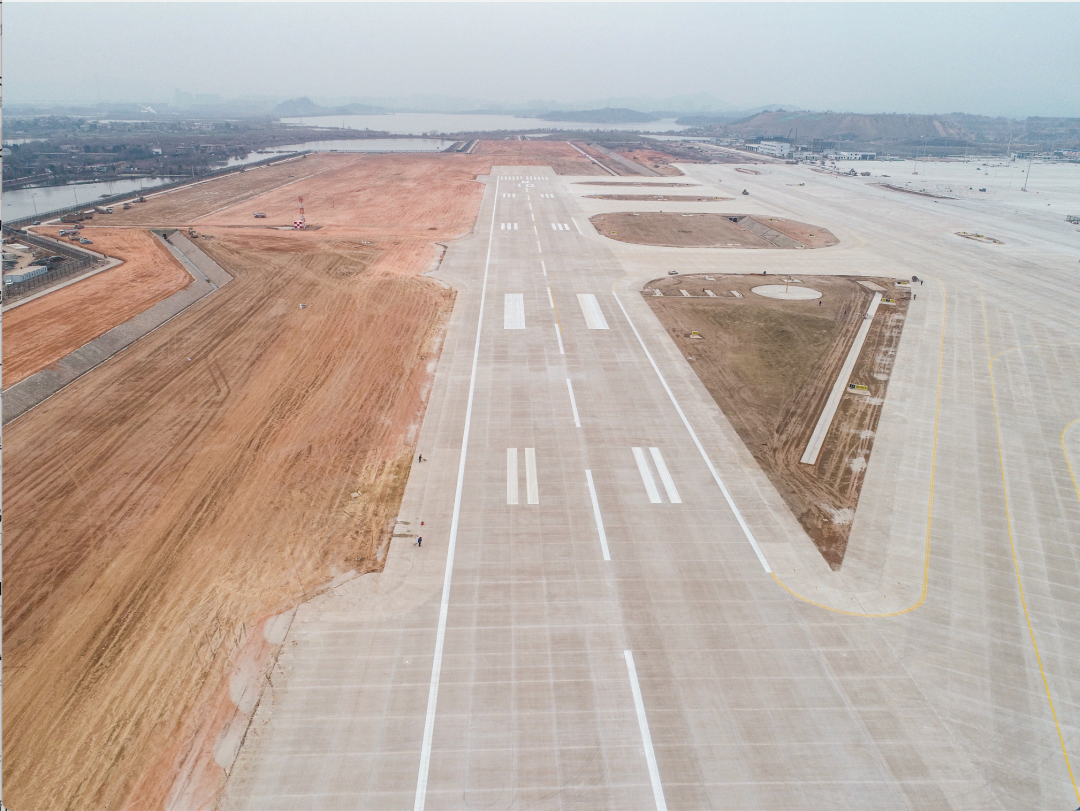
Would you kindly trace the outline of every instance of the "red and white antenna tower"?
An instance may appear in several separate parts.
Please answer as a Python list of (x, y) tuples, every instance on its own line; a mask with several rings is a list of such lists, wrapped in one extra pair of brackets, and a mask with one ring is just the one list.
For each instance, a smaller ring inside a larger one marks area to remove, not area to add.
[(298, 196), (300, 217), (299, 219), (294, 221), (294, 229), (299, 230), (305, 229), (306, 225), (306, 219), (303, 204), (303, 196)]

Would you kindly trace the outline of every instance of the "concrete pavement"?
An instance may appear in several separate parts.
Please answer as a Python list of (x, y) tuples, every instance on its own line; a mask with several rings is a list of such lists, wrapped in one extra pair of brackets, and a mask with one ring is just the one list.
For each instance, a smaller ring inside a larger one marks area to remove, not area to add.
[[(1080, 342), (1072, 235), (1003, 189), (998, 199), (937, 202), (797, 167), (771, 166), (753, 178), (716, 166), (685, 166), (705, 195), (745, 186), (753, 193), (734, 202), (682, 204), (587, 200), (597, 189), (537, 167), (498, 167), (490, 179), (473, 236), (452, 244), (437, 275), (460, 290), (419, 443), (425, 462), (413, 467), (400, 516), (414, 530), (424, 521), (422, 550), (405, 537), (392, 541), (385, 569), (303, 605), (220, 803), (229, 809), (430, 808), (1075, 808), (1079, 803), (1066, 757), (1080, 750), (1080, 624), (1078, 617), (1080, 502), (1065, 454), (1080, 446), (1073, 420), (1080, 416)], [(675, 267), (684, 272), (917, 275), (924, 279), (905, 328), (843, 568), (831, 572), (640, 296), (643, 284)], [(837, 247), (810, 251), (665, 249), (622, 244), (596, 234), (587, 218), (602, 211), (659, 209), (780, 215), (828, 227), (842, 239)], [(1000, 237), (1006, 244), (991, 247), (952, 235), (963, 228)], [(1052, 193), (1080, 201), (1067, 175)], [(520, 497), (508, 504), (512, 476)]]

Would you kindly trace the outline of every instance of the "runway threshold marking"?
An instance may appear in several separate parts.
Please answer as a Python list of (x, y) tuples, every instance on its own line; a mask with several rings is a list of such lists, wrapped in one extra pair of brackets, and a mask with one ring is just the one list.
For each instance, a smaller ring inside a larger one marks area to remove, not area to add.
[(580, 428), (581, 426), (574, 393), (571, 380), (568, 377), (567, 384), (571, 406), (575, 424), (576, 427)]
[(654, 800), (657, 811), (666, 811), (667, 807), (654, 750), (632, 652), (624, 649), (624, 656), (626, 663), (634, 701), (640, 732), (653, 790)]
[(594, 294), (582, 294), (578, 293), (577, 298), (585, 319), (588, 328), (606, 330), (610, 328)]
[(661, 453), (657, 447), (650, 447), (650, 452), (655, 466), (659, 474), (669, 500), (673, 504), (683, 503)]
[(504, 329), (526, 329), (524, 308), (523, 294), (505, 294), (504, 299)]
[(633, 447), (632, 451), (650, 503), (663, 503), (650, 470), (644, 453), (641, 447)]
[(507, 505), (518, 505), (518, 460), (517, 447), (507, 448)]
[[(491, 221), (489, 229), (489, 243), (486, 255), (468, 395), (452, 516), (447, 545), (447, 554), (432, 668), (414, 805), (414, 811), (423, 811), (426, 801), (426, 792), (430, 767), (431, 750), (448, 616), (450, 593), (457, 537), (460, 523), (460, 513), (467, 454), (476, 384), (483, 318), (492, 249), (497, 206), (493, 204)], [(499, 181), (497, 177), (495, 193), (497, 200)]]
[(718, 486), (744, 534), (766, 572), (771, 574), (772, 570), (757, 543), (750, 529), (689, 422), (679, 403), (644, 342), (617, 294), (612, 291), (614, 297), (646, 356), (664, 388), (711, 474)]
[(535, 448), (525, 448), (526, 478), (527, 504), (539, 504), (537, 472)]
[(606, 535), (596, 493), (592, 476), (591, 470), (586, 469), (585, 473), (590, 494), (594, 516), (604, 560), (611, 561)]
[(1077, 799), (1080, 803), (1080, 787), (1078, 787), (1052, 697), (1031, 621), (1023, 588), (1012, 526), (1012, 517), (1009, 503), (1007, 481), (994, 376), (994, 364), (998, 356), (991, 355), (984, 291), (980, 280), (975, 277), (980, 293), (985, 342), (995, 420), (996, 435), (1003, 492), (1003, 501), (1010, 548), (1019, 595), (1026, 623), (1050, 709), (1055, 725), (1070, 781)]

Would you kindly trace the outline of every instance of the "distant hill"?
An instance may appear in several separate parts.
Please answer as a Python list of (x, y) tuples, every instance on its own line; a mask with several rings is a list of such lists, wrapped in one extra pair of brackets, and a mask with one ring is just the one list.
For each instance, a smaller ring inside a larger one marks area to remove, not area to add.
[(800, 142), (815, 139), (864, 142), (881, 141), (906, 141), (927, 138), (966, 139), (973, 133), (952, 115), (864, 114), (778, 110), (762, 112), (736, 121), (706, 120), (702, 117), (680, 119), (680, 123), (708, 127), (741, 137), (798, 135)]
[(388, 112), (383, 108), (354, 103), (336, 107), (325, 107), (317, 104), (307, 97), (303, 97), (282, 102), (273, 108), (272, 113), (280, 118), (339, 115), (363, 115), (384, 114)]
[(544, 120), (604, 124), (622, 124), (645, 123), (661, 120), (657, 115), (624, 108), (605, 108), (596, 110), (558, 111), (544, 113), (536, 116)]

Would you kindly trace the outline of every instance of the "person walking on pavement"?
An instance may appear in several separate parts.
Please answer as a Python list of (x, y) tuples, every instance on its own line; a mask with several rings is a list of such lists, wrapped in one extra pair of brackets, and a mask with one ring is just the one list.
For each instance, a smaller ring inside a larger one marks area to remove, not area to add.
[(422, 454), (421, 453), (418, 457), (418, 462), (422, 462), (423, 460)]
[(422, 547), (422, 536), (419, 536), (417, 542), (418, 547)]

